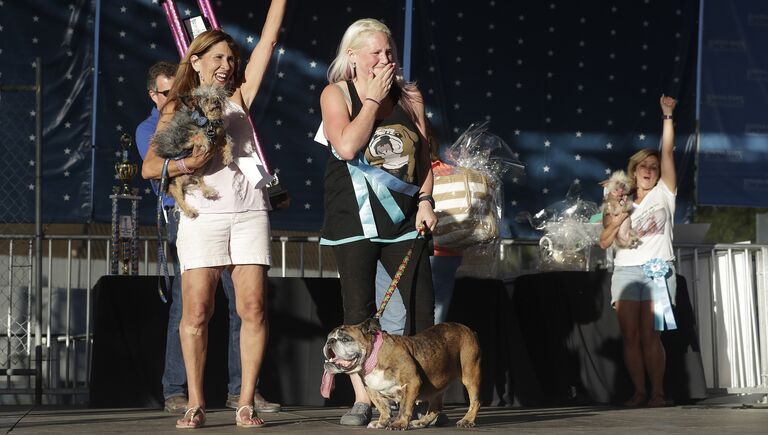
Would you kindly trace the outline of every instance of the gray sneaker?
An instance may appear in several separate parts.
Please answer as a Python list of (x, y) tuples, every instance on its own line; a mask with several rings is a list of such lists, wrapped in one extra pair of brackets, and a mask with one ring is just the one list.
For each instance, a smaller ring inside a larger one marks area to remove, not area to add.
[(356, 402), (350, 410), (341, 417), (340, 422), (341, 425), (358, 426), (367, 426), (372, 417), (372, 408), (370, 404), (360, 402)]
[[(254, 396), (254, 410), (258, 413), (275, 413), (280, 412), (281, 408), (281, 404), (267, 401), (266, 399), (257, 392)], [(240, 406), (238, 404), (240, 396), (228, 394), (226, 403), (226, 407), (236, 409)]]
[(188, 400), (186, 396), (180, 395), (182, 396), (173, 396), (166, 399), (164, 403), (164, 411), (169, 413), (176, 414), (181, 414), (185, 413)]

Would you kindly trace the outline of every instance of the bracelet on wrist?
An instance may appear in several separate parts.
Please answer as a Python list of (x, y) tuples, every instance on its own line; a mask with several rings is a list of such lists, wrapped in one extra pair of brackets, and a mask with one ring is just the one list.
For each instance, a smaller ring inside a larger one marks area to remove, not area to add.
[(380, 106), (381, 104), (380, 102), (372, 98), (368, 97), (364, 99), (367, 101), (370, 101), (375, 103), (376, 105)]
[(673, 118), (673, 116), (671, 115), (663, 115), (662, 119), (664, 120), (668, 120), (666, 119), (672, 120)]
[(186, 165), (183, 158), (174, 161), (177, 169), (183, 174), (190, 174), (194, 172), (193, 170), (189, 169)]
[(423, 195), (418, 198), (418, 203), (425, 201), (429, 203), (434, 210), (435, 206), (435, 201), (432, 195)]

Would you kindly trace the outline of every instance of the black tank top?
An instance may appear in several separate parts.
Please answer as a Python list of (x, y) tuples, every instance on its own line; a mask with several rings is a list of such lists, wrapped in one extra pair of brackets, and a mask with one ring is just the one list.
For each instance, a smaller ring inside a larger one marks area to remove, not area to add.
[[(416, 125), (401, 106), (395, 100), (395, 106), (388, 116), (375, 122), (373, 132), (368, 141), (368, 146), (363, 150), (366, 161), (372, 166), (382, 169), (405, 182), (419, 186), (423, 183), (419, 178), (419, 160), (421, 143)], [(326, 167), (324, 183), (324, 203), (325, 213), (322, 234), (324, 244), (337, 244), (359, 240), (365, 238), (363, 232), (355, 190), (346, 161), (338, 159), (331, 153)], [(366, 182), (378, 236), (374, 239), (392, 240), (415, 230), (415, 217), (417, 209), (417, 195), (413, 196), (390, 190), (395, 201), (405, 216), (404, 220), (396, 224), (391, 219), (372, 189), (370, 185)], [(346, 81), (350, 96), (353, 119), (358, 115), (363, 105), (352, 82)]]

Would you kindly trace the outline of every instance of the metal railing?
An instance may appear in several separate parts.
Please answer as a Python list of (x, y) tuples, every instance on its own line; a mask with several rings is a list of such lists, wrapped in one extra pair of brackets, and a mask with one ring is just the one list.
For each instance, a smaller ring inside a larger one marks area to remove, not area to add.
[[(29, 403), (36, 393), (30, 379), (37, 361), (32, 344), (37, 338), (34, 332), (38, 318), (42, 350), (42, 393), (45, 403), (60, 404), (85, 402), (88, 394), (92, 339), (92, 288), (101, 276), (110, 274), (111, 237), (107, 235), (44, 235), (40, 278), (43, 308), (40, 316), (35, 316), (33, 308), (36, 268), (32, 259), (36, 253), (33, 235), (29, 234), (0, 235), (0, 258), (5, 257), (7, 266), (0, 270), (0, 286), (9, 296), (0, 306), (6, 316), (0, 330), (0, 343), (6, 342), (0, 360), (0, 404)], [(319, 245), (319, 236), (273, 236), (272, 249), (279, 268), (274, 267), (269, 270), (269, 276), (332, 277), (337, 275), (333, 258), (324, 259), (324, 248)], [(140, 236), (139, 274), (154, 275), (157, 269), (157, 237)], [(17, 318), (26, 319), (20, 334), (14, 328)]]
[[(7, 301), (5, 357), (4, 364), (0, 364), (0, 375), (5, 375), (9, 382), (13, 375), (26, 376), (27, 387), (31, 388), (31, 377), (35, 379), (34, 393), (35, 404), (41, 404), (42, 390), (42, 348), (40, 322), (35, 320), (42, 317), (41, 295), (35, 292), (35, 299), (31, 296), (37, 288), (32, 286), (32, 282), (41, 282), (40, 270), (43, 232), (42, 221), (42, 159), (43, 117), (42, 58), (36, 57), (33, 66), (35, 70), (35, 85), (22, 85), (0, 84), (0, 92), (24, 93), (28, 92), (34, 95), (35, 110), (31, 113), (35, 120), (34, 134), (29, 137), (34, 141), (34, 229), (34, 236), (29, 241), (29, 254), (26, 265), (30, 275), (28, 281), (26, 310), (17, 315), (11, 310), (14, 306), (13, 292), (11, 291), (13, 274), (8, 275), (8, 293), (0, 293), (3, 304)], [(13, 192), (4, 192), (2, 202), (5, 207), (0, 214), (0, 222), (17, 222), (25, 209), (30, 205), (28, 200), (21, 200), (15, 195), (20, 189)], [(8, 145), (19, 142), (12, 135), (24, 131), (20, 123), (12, 121), (9, 125), (0, 127), (0, 140), (3, 144), (8, 162), (28, 154), (29, 146), (24, 151), (13, 149)], [(29, 354), (34, 350), (36, 364), (23, 367), (13, 367), (14, 356), (19, 354), (17, 348)], [(3, 175), (13, 177), (27, 171), (16, 174), (8, 168), (20, 168), (27, 165), (13, 165), (4, 167)], [(9, 261), (9, 270), (13, 270), (14, 264)], [(4, 109), (3, 114), (15, 112)], [(32, 252), (35, 256), (33, 263)], [(9, 255), (13, 256), (12, 250)]]
[(744, 244), (718, 244), (707, 246), (676, 246), (678, 273), (686, 276), (690, 289), (691, 303), (694, 310), (706, 380), (709, 389), (734, 393), (768, 393), (768, 246)]
[[(711, 390), (734, 392), (768, 392), (768, 245), (676, 245), (678, 272), (686, 278), (696, 321), (707, 386)], [(81, 404), (87, 401), (89, 373), (91, 369), (92, 289), (98, 278), (110, 272), (110, 235), (45, 235), (44, 239), (43, 266), (41, 282), (43, 314), (40, 318), (43, 377), (43, 402), (54, 404)], [(0, 288), (5, 287), (11, 298), (7, 307), (0, 306), (10, 320), (13, 310), (26, 310), (30, 324), (24, 326), (26, 331), (34, 331), (33, 298), (36, 274), (34, 270), (35, 235), (0, 235), (0, 258), (7, 256), (7, 270), (0, 270)], [(329, 248), (320, 246), (318, 236), (273, 236), (272, 249), (276, 265), (269, 272), (270, 276), (295, 277), (338, 277), (335, 260)], [(521, 274), (538, 272), (538, 244), (533, 241), (505, 240), (496, 249), (466, 253), (459, 275), (513, 277)], [(35, 359), (31, 344), (37, 338), (33, 332), (26, 335), (24, 346), (12, 347), (12, 325), (7, 321), (0, 341), (6, 340), (6, 353), (0, 360), (0, 404), (31, 403), (35, 390), (26, 372), (34, 367)], [(143, 275), (154, 275), (156, 270), (156, 238), (143, 236), (139, 272)], [(10, 275), (22, 273), (23, 286)]]

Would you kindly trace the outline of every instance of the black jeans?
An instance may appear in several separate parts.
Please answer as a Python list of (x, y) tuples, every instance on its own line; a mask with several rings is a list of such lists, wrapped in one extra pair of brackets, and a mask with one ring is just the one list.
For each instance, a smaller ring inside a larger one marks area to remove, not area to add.
[(414, 245), (412, 257), (402, 276), (398, 285), (406, 309), (407, 317), (404, 335), (411, 335), (434, 325), (434, 295), (429, 257), (423, 239), (414, 244), (412, 239), (395, 243), (380, 243), (367, 240), (362, 240), (334, 246), (334, 252), (340, 277), (341, 291), (343, 302), (344, 324), (357, 324), (373, 316), (378, 308), (375, 304), (375, 283), (377, 263), (380, 260), (390, 276), (394, 276), (409, 248)]

